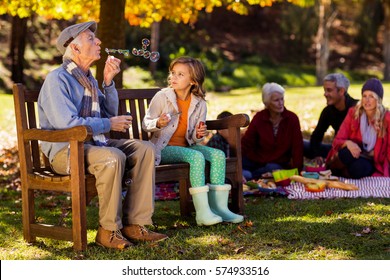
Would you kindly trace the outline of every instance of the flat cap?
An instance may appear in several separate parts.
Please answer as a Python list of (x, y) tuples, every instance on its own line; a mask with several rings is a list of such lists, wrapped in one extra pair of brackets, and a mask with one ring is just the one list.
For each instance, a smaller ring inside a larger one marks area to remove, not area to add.
[(66, 48), (79, 34), (88, 29), (95, 33), (95, 32), (97, 28), (97, 23), (94, 21), (90, 21), (88, 22), (81, 23), (73, 25), (72, 25), (64, 29), (60, 34), (57, 40), (57, 41), (56, 45), (58, 50), (60, 51), (62, 55), (65, 53)]

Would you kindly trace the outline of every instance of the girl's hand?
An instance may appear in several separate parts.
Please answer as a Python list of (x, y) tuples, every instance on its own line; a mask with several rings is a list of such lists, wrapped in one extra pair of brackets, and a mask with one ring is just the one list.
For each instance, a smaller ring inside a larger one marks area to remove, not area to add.
[(170, 115), (167, 113), (163, 113), (158, 119), (156, 124), (157, 128), (161, 128), (166, 127), (171, 119)]
[(345, 143), (346, 146), (351, 153), (354, 158), (359, 158), (361, 152), (361, 148), (354, 142), (349, 140), (348, 139)]
[(205, 137), (208, 133), (207, 129), (207, 125), (202, 121), (201, 122), (200, 121), (196, 127), (196, 138), (200, 139), (201, 138)]
[(117, 116), (110, 118), (111, 130), (115, 131), (126, 132), (127, 129), (129, 129), (132, 123), (132, 116), (130, 115), (120, 115), (122, 116)]

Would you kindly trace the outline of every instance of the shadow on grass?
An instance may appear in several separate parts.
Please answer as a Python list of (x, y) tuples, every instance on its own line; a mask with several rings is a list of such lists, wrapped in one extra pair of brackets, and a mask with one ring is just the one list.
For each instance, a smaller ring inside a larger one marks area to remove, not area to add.
[[(95, 200), (87, 209), (88, 221), (88, 249), (83, 252), (74, 252), (70, 242), (39, 238), (32, 246), (23, 241), (22, 234), (20, 192), (13, 192), (3, 196), (0, 215), (1, 227), (1, 259), (53, 259), (148, 260), (168, 260), (259, 259), (279, 260), (290, 259), (390, 259), (390, 232), (389, 225), (390, 199), (353, 199), (302, 201), (294, 201), (283, 198), (246, 198), (245, 212), (246, 220), (240, 224), (220, 224), (209, 227), (197, 227), (194, 216), (182, 218), (179, 214), (179, 201), (158, 201), (153, 219), (157, 226), (156, 230), (168, 234), (170, 238), (163, 242), (155, 244), (140, 244), (124, 251), (107, 250), (96, 245), (94, 240), (98, 223), (98, 208)], [(70, 214), (67, 207), (67, 196), (61, 196), (52, 200), (44, 196), (37, 205), (38, 220), (50, 222), (70, 224)]]

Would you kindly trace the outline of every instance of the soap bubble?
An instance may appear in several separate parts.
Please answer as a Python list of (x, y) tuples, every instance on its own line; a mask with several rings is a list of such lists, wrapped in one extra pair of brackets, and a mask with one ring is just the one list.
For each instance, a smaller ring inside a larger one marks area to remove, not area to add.
[[(135, 56), (139, 56), (148, 59), (153, 62), (157, 62), (159, 60), (160, 56), (159, 52), (156, 51), (152, 52), (148, 51), (147, 48), (150, 44), (150, 40), (146, 38), (145, 38), (141, 40), (142, 45), (141, 49), (134, 48), (131, 50), (131, 54)], [(130, 55), (130, 50), (105, 48), (105, 50), (108, 55), (111, 53), (116, 53), (123, 54), (127, 59)]]
[(153, 62), (157, 62), (158, 61), (160, 57), (160, 53), (158, 52), (151, 52), (150, 56), (150, 60)]

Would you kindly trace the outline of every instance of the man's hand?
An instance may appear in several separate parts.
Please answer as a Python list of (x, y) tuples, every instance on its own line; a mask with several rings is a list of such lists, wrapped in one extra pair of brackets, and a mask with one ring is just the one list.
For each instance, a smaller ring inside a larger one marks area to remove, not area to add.
[(114, 131), (126, 132), (127, 128), (128, 130), (132, 123), (132, 116), (130, 115), (120, 115), (122, 116), (117, 116), (110, 118), (111, 130)]
[(112, 56), (108, 56), (107, 60), (106, 60), (103, 74), (104, 76), (104, 81), (105, 85), (109, 86), (111, 83), (113, 79), (120, 71), (121, 70), (120, 67), (121, 60)]

